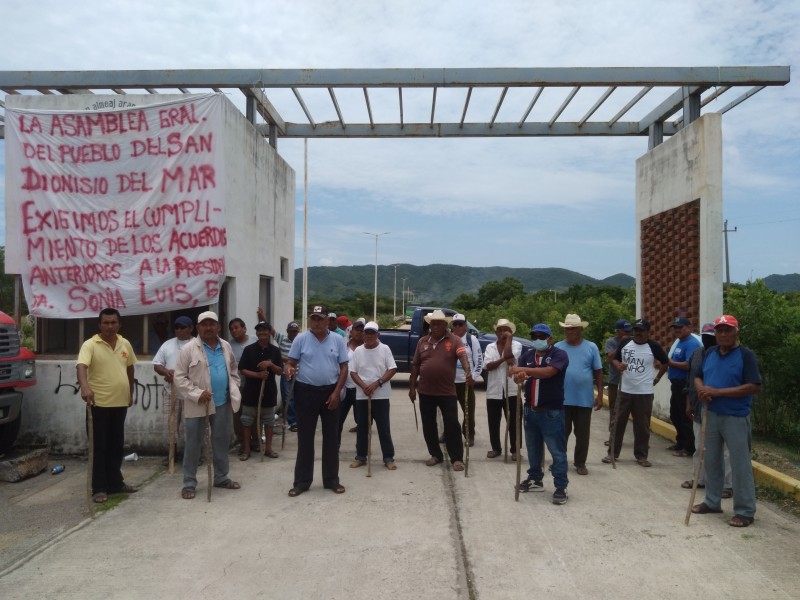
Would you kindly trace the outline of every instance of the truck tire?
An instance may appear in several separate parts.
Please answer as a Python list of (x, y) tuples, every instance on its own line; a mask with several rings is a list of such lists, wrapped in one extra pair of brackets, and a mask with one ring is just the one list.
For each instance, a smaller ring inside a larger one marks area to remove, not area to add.
[(11, 422), (0, 425), (0, 454), (6, 454), (10, 453), (18, 435), (21, 423), (21, 412), (18, 418)]

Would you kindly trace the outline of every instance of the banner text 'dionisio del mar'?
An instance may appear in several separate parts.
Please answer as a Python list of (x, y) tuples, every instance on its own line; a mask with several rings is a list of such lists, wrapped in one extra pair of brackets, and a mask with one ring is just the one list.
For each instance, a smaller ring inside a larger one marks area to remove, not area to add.
[(103, 307), (115, 307), (123, 314), (150, 313), (215, 303), (225, 274), (226, 231), (225, 226), (221, 94), (209, 94), (172, 102), (104, 112), (20, 110), (6, 107), (7, 198), (16, 212), (17, 227), (6, 236), (16, 243), (23, 267), (21, 274), (30, 313), (38, 317), (71, 318), (96, 316)]

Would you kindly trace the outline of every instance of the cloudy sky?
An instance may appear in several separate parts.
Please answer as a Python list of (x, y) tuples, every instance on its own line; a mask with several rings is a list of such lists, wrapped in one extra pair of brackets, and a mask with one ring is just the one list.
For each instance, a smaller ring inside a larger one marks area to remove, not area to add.
[[(677, 0), (667, 3), (620, 0), (542, 2), (536, 1), (411, 0), (395, 1), (202, 0), (75, 2), (44, 0), (5, 6), (3, 70), (71, 70), (217, 68), (563, 67), (797, 65), (800, 61), (800, 2), (782, 0)], [(309, 141), (309, 265), (372, 264), (375, 240), (362, 232), (391, 232), (379, 239), (379, 263), (449, 263), (474, 266), (563, 267), (600, 278), (620, 272), (635, 275), (634, 236), (635, 160), (647, 151), (647, 138), (521, 138), (517, 139), (313, 140)], [(766, 89), (724, 115), (724, 217), (737, 232), (730, 235), (731, 273), (734, 281), (800, 271), (800, 86), (795, 75), (790, 85)], [(303, 142), (279, 139), (278, 151), (297, 171), (297, 266), (302, 266)], [(488, 121), (497, 99), (474, 93), (468, 120)], [(430, 99), (407, 96), (408, 121), (429, 119)], [(463, 107), (464, 91), (440, 97), (437, 118)], [(363, 103), (343, 107), (351, 121), (363, 119)], [(333, 107), (312, 97), (309, 102), (327, 118)], [(299, 106), (283, 118), (303, 122)], [(0, 154), (0, 178), (6, 161)]]

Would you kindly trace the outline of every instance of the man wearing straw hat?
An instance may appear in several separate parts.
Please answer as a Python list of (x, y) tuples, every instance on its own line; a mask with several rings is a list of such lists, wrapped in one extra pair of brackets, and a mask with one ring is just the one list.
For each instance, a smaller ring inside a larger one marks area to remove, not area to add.
[(575, 442), (573, 463), (579, 475), (588, 475), (586, 464), (589, 446), (592, 411), (602, 409), (603, 389), (603, 379), (602, 364), (598, 348), (594, 343), (583, 339), (583, 330), (589, 323), (582, 320), (578, 314), (567, 314), (564, 322), (558, 322), (565, 332), (565, 340), (558, 342), (555, 346), (567, 353), (569, 360), (569, 367), (565, 373), (564, 392), (565, 438), (568, 440), (574, 428)]
[(430, 456), (426, 462), (426, 466), (434, 466), (442, 462), (444, 458), (439, 442), (436, 410), (439, 409), (443, 417), (445, 443), (454, 471), (462, 471), (466, 468), (462, 458), (464, 450), (458, 415), (458, 408), (455, 385), (456, 362), (460, 361), (465, 373), (465, 381), (470, 386), (473, 382), (465, 348), (459, 337), (447, 330), (447, 323), (453, 319), (445, 315), (442, 310), (436, 309), (423, 317), (430, 326), (429, 334), (419, 339), (413, 360), (409, 382), (409, 398), (414, 402), (419, 388), (420, 404), (420, 411), (423, 427), (423, 434)]
[(496, 458), (502, 454), (500, 429), (501, 417), (505, 415), (512, 451), (512, 459), (516, 461), (516, 420), (517, 386), (507, 373), (509, 367), (515, 366), (522, 353), (522, 344), (512, 338), (516, 328), (515, 323), (501, 317), (494, 326), (497, 340), (486, 347), (483, 365), (487, 369), (486, 386), (486, 399), (488, 426), (491, 449), (487, 453), (487, 458)]

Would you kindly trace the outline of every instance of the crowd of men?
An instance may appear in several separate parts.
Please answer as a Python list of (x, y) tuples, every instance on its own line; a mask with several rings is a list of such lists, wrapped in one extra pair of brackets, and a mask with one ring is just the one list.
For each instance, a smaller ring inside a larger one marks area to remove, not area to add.
[[(276, 427), (298, 434), (294, 481), (288, 496), (295, 497), (310, 489), (314, 476), (315, 437), (318, 421), (322, 430), (322, 484), (339, 495), (346, 491), (339, 478), (339, 456), (344, 422), (351, 407), (356, 421), (356, 447), (351, 469), (366, 465), (370, 430), (375, 423), (385, 469), (397, 470), (390, 421), (391, 383), (397, 368), (389, 348), (381, 343), (378, 324), (361, 318), (353, 323), (316, 304), (309, 312), (309, 330), (302, 332), (294, 320), (279, 337), (260, 310), (254, 336), (248, 334), (244, 320), (236, 317), (229, 322), (230, 343), (221, 337), (218, 315), (210, 310), (199, 314), (196, 323), (183, 314), (174, 320), (174, 337), (161, 344), (152, 364), (179, 401), (184, 440), (182, 499), (194, 499), (204, 438), (213, 469), (213, 486), (233, 490), (241, 488), (230, 476), (229, 453), (233, 431), (240, 445), (239, 460), (248, 460), (254, 451), (277, 459), (273, 438)], [(485, 377), (490, 460), (503, 455), (500, 426), (504, 416), (513, 460), (522, 460), (516, 419), (521, 421), (528, 461), (528, 477), (517, 485), (520, 492), (544, 491), (545, 446), (550, 454), (554, 504), (566, 504), (569, 479), (568, 439), (575, 434), (572, 461), (576, 474), (586, 476), (592, 413), (603, 406), (604, 382), (600, 350), (582, 335), (589, 324), (576, 314), (566, 314), (558, 343), (547, 323), (537, 323), (530, 329), (530, 348), (513, 339), (517, 326), (506, 318), (494, 323), (496, 340), (482, 351), (463, 314), (448, 315), (437, 309), (424, 316), (428, 331), (419, 340), (412, 360), (408, 396), (413, 403), (419, 400), (423, 436), (429, 456), (425, 464), (432, 467), (444, 461), (443, 443), (453, 471), (465, 470), (464, 453), (476, 438), (474, 382)], [(705, 487), (705, 500), (691, 508), (695, 514), (722, 513), (721, 499), (733, 497), (735, 515), (728, 523), (737, 528), (751, 525), (755, 515), (755, 490), (750, 461), (750, 407), (761, 382), (755, 355), (739, 343), (739, 323), (732, 315), (723, 315), (702, 327), (702, 335), (693, 334), (690, 320), (680, 315), (671, 326), (676, 340), (668, 352), (650, 337), (650, 323), (644, 319), (616, 321), (614, 334), (603, 346), (609, 366), (608, 397), (610, 410), (608, 452), (601, 462), (616, 463), (630, 416), (633, 422), (633, 455), (639, 466), (650, 467), (650, 427), (655, 387), (666, 372), (670, 383), (670, 417), (678, 435), (671, 449), (675, 457), (693, 457), (695, 466), (702, 460), (698, 435), (704, 431), (705, 463), (698, 479), (683, 482), (682, 487)], [(94, 502), (105, 502), (110, 494), (137, 491), (123, 481), (121, 470), (125, 414), (132, 401), (134, 352), (130, 343), (118, 333), (120, 316), (116, 309), (104, 309), (99, 316), (99, 333), (82, 344), (76, 371), (94, 441), (92, 484)], [(280, 388), (282, 425), (275, 425)], [(437, 415), (441, 417), (444, 430), (440, 439)]]

